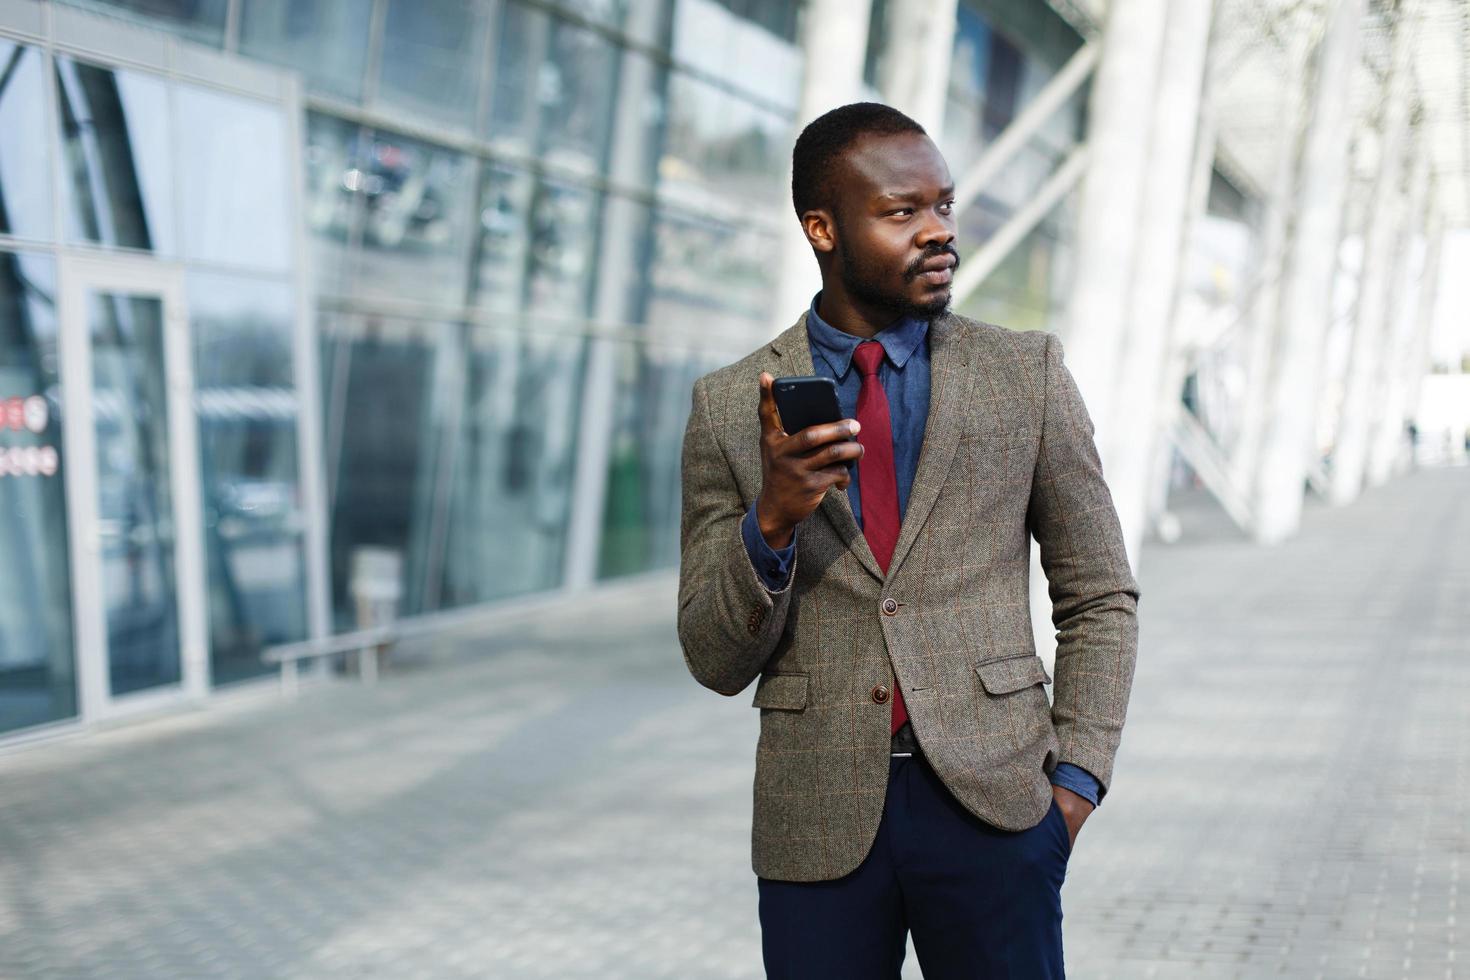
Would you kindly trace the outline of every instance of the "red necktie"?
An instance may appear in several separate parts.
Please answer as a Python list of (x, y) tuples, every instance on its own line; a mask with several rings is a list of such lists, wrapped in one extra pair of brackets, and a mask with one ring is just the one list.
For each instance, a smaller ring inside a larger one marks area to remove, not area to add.
[[(862, 376), (856, 415), (860, 428), (857, 439), (865, 450), (857, 468), (863, 532), (878, 563), (886, 574), (899, 533), (900, 522), (889, 403), (878, 377), (878, 370), (884, 356), (884, 349), (879, 342), (870, 340), (859, 344), (853, 355), (853, 361)], [(899, 686), (895, 681), (892, 705), (891, 735), (909, 718)]]

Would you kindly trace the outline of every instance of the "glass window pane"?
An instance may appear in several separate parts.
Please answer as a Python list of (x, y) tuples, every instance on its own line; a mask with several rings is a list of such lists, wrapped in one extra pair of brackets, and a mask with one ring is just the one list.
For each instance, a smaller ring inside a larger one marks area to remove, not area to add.
[(168, 426), (169, 390), (165, 377), (163, 302), (159, 297), (90, 291), (87, 312), (91, 346), (101, 572), (111, 695), (178, 683), (180, 676), (180, 650), (175, 561), (175, 528)]
[[(616, 28), (622, 26), (629, 8), (629, 0), (559, 0), (559, 5), (588, 19)], [(638, 2), (649, 2), (649, 0), (638, 0)]]
[(599, 195), (592, 189), (560, 181), (543, 180), (537, 184), (532, 210), (527, 310), (581, 317), (590, 312), (594, 267), (593, 259), (599, 210)]
[(713, 0), (676, 0), (672, 37), (672, 55), (677, 63), (691, 65), (729, 88), (794, 113), (799, 99), (804, 60), (799, 47), (794, 41), (795, 16), (799, 5), (783, 0), (753, 6), (745, 0), (738, 3)]
[(533, 184), (530, 174), (507, 164), (487, 161), (482, 175), (479, 214), (479, 249), (475, 265), (472, 304), (484, 309), (509, 312), (522, 309), (530, 248), (528, 226)]
[(290, 212), (292, 191), (287, 150), (287, 122), (279, 106), (183, 84), (176, 87), (181, 173), (180, 204), (188, 219), (184, 224), (185, 257), (197, 260), (283, 272), (291, 269), (293, 253)]
[(666, 322), (677, 337), (679, 323), (697, 315), (703, 332), (736, 336), (760, 324), (768, 314), (775, 285), (769, 256), (777, 252), (776, 236), (762, 230), (732, 224), (680, 211), (660, 209), (655, 220), (648, 325), (657, 331)]
[(306, 222), (312, 234), (313, 272), (317, 293), (329, 296), (345, 295), (350, 287), (350, 256), (358, 238), (363, 196), (369, 180), (364, 167), (365, 152), (361, 126), (336, 117), (310, 112), (307, 117), (305, 158), (306, 204)]
[(794, 137), (792, 120), (756, 105), (741, 97), (684, 74), (675, 72), (670, 82), (670, 118), (664, 154), (659, 166), (662, 183), (671, 193), (698, 198), (714, 194), (740, 206), (756, 200), (772, 208), (786, 208), (790, 198), (785, 174)]
[(61, 0), (70, 5), (118, 16), (153, 28), (166, 30), (197, 42), (216, 47), (222, 46), (223, 42), (227, 0)]
[(553, 20), (544, 12), (510, 0), (502, 6), (496, 33), (496, 55), (493, 61), (494, 79), (486, 136), (502, 149), (529, 153), (534, 146), (545, 82), (539, 71), (547, 55)]
[(190, 274), (188, 300), (193, 339), (207, 570), (212, 681), (217, 685), (271, 671), (259, 658), (263, 647), (306, 637), (304, 526), (297, 461), (298, 397), (293, 368), (294, 295), (286, 283), (214, 275)]
[(239, 47), (244, 54), (301, 71), (311, 90), (355, 101), (361, 98), (373, 0), (241, 0)]
[(164, 81), (154, 76), (125, 69), (110, 69), (60, 56), (56, 61), (63, 153), (62, 184), (64, 192), (67, 240), (143, 249), (167, 256), (175, 254), (173, 191), (168, 95)]
[(64, 455), (58, 367), (55, 267), (51, 258), (0, 251), (0, 515), (0, 553), (6, 557), (5, 581), (0, 589), (0, 732), (75, 716), (76, 712), (75, 668), (72, 642), (67, 518), (61, 465)]
[(588, 30), (558, 20), (552, 33), (549, 56), (541, 73), (544, 118), (541, 127), (543, 138), (542, 155), (557, 163), (601, 171), (606, 154), (616, 88), (616, 52), (608, 41)]
[(363, 199), (363, 236), (354, 291), (359, 295), (378, 295), (391, 300), (419, 300), (457, 307), (466, 301), (476, 173), (473, 160), (465, 154), (379, 130), (373, 136), (353, 185)]
[(386, 104), (450, 124), (473, 127), (476, 117), (484, 36), (481, 5), (465, 0), (389, 0), (385, 27), (378, 99)]
[(622, 345), (617, 364), (617, 388), (608, 462), (607, 487), (598, 575), (605, 578), (677, 566), (679, 554), (680, 454), (682, 435), (690, 407), (689, 391), (697, 377), (729, 360), (716, 354), (639, 343)]
[(440, 605), (452, 607), (556, 587), (561, 582), (569, 509), (576, 433), (586, 342), (561, 333), (538, 334), (476, 326), (469, 329), (463, 417), (455, 444)]
[(352, 597), (352, 570), (364, 549), (389, 552), (401, 569), (402, 589), (397, 615), (413, 615), (436, 608), (436, 594), (425, 594), (431, 575), (435, 582), (445, 546), (442, 495), (448, 428), (462, 405), (463, 330), (457, 324), (330, 315), (323, 321), (323, 363), (326, 397), (325, 443), (331, 522), (330, 538), (335, 626), (339, 631), (359, 624)]
[(52, 240), (52, 205), (48, 174), (45, 108), (48, 99), (40, 50), (0, 39), (0, 131), (0, 233), (44, 240)]

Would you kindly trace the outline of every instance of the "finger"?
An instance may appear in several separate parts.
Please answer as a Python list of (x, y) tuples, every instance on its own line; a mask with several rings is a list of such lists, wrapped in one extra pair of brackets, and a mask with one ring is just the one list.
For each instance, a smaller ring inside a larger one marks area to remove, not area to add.
[(774, 378), (768, 372), (762, 371), (759, 376), (760, 390), (759, 413), (761, 425), (763, 433), (772, 432), (782, 432), (778, 410), (775, 403), (773, 387)]
[(838, 464), (830, 466), (823, 467), (815, 471), (815, 475), (827, 483), (824, 489), (834, 486), (846, 489), (851, 480), (851, 475), (846, 465)]
[(840, 440), (846, 440), (857, 435), (860, 430), (860, 424), (854, 419), (844, 419), (836, 422), (810, 426), (799, 433), (801, 440), (800, 446), (803, 450), (813, 448)]
[(844, 464), (849, 460), (856, 461), (862, 458), (865, 450), (863, 446), (855, 440), (843, 439), (825, 444), (797, 456), (810, 468), (820, 468), (834, 464)]

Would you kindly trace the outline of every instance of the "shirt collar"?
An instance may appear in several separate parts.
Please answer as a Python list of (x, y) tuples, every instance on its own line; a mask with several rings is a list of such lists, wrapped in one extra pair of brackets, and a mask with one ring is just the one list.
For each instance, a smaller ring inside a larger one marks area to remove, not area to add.
[[(840, 382), (848, 371), (854, 351), (864, 338), (842, 331), (823, 320), (818, 313), (819, 290), (812, 299), (807, 320), (807, 331), (814, 353), (827, 362)], [(881, 343), (888, 359), (899, 369), (903, 368), (908, 358), (918, 347), (927, 334), (928, 321), (917, 317), (901, 317), (878, 332), (872, 339)]]

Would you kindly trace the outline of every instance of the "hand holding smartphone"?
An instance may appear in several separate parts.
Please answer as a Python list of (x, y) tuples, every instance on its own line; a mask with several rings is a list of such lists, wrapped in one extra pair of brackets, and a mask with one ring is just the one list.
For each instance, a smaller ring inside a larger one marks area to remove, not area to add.
[(856, 439), (860, 424), (854, 419), (842, 418), (833, 380), (812, 376), (774, 378), (767, 372), (761, 372), (759, 411), (761, 434), (762, 486), (757, 497), (756, 512), (762, 534), (773, 548), (785, 547), (791, 540), (796, 526), (816, 509), (831, 487), (847, 488), (852, 481), (854, 464), (864, 451)]
[[(789, 436), (811, 426), (842, 421), (836, 385), (832, 379), (819, 376), (792, 376), (775, 378), (773, 384), (774, 394), (782, 428)], [(857, 459), (850, 458), (845, 461), (849, 474), (853, 471)], [(848, 440), (855, 441), (856, 436), (849, 436)]]

